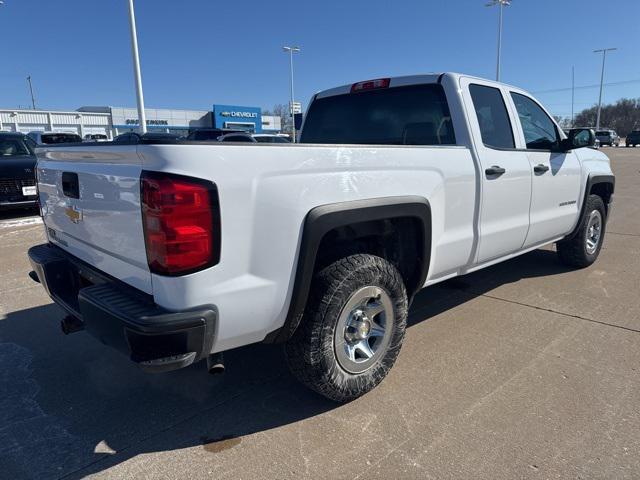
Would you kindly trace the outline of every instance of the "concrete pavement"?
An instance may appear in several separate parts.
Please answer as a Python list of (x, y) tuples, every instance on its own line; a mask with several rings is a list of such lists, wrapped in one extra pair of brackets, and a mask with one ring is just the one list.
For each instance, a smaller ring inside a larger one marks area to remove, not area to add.
[(640, 478), (640, 172), (640, 149), (606, 148), (617, 176), (615, 206), (599, 261), (588, 269), (573, 271), (560, 265), (552, 248), (539, 250), (502, 264), (422, 291), (411, 309), (410, 326), (401, 355), (389, 377), (375, 391), (347, 405), (334, 405), (301, 387), (288, 375), (279, 347), (256, 345), (226, 353), (227, 373), (221, 377), (208, 376), (203, 365), (161, 375), (143, 374), (125, 358), (82, 333), (64, 337), (58, 327), (61, 311), (51, 303), (41, 287), (27, 278), (26, 248), (44, 240), (38, 219), (4, 215), (0, 221), (0, 478), (243, 478), (382, 478), (507, 478)]

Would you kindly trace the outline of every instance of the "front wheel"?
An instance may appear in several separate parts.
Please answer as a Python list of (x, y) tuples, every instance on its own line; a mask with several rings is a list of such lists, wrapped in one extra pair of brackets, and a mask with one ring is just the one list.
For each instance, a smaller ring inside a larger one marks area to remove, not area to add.
[(584, 208), (577, 233), (570, 239), (561, 241), (557, 243), (557, 250), (560, 260), (567, 265), (580, 268), (586, 267), (594, 263), (598, 256), (604, 239), (606, 222), (606, 212), (603, 200), (600, 196), (594, 195), (589, 195)]
[(373, 255), (357, 254), (340, 259), (317, 273), (313, 280), (308, 303), (301, 324), (285, 346), (286, 357), (290, 370), (299, 381), (327, 398), (339, 402), (350, 401), (372, 390), (383, 380), (395, 362), (404, 338), (408, 307), (407, 295), (401, 275), (395, 267), (384, 259)]

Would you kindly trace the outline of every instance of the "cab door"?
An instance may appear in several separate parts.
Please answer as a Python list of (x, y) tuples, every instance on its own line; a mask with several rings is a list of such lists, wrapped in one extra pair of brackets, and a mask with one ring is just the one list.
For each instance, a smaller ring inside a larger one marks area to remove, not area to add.
[(529, 212), (531, 196), (531, 181), (532, 173), (527, 152), (517, 149), (513, 127), (515, 119), (512, 112), (508, 110), (505, 98), (507, 91), (493, 83), (480, 80), (462, 77), (461, 81), (462, 95), (468, 115), (468, 120), (473, 142), (480, 167), (480, 185), (481, 195), (478, 225), (479, 238), (475, 263), (480, 264), (519, 251), (523, 246), (529, 227)]
[(517, 128), (518, 141), (526, 151), (532, 173), (532, 187), (530, 217), (530, 227), (524, 244), (525, 248), (562, 236), (571, 231), (578, 216), (578, 198), (580, 193), (581, 167), (578, 157), (573, 151), (563, 152), (558, 149), (561, 139), (560, 130), (552, 119), (536, 101), (523, 92), (509, 91), (509, 99), (518, 115)]

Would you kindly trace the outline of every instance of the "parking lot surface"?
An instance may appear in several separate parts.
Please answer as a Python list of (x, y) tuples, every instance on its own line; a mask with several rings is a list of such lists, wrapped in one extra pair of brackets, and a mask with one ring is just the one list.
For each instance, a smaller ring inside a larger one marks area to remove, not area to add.
[(391, 375), (374, 391), (347, 405), (336, 405), (303, 388), (288, 374), (279, 347), (256, 345), (225, 353), (227, 372), (222, 376), (208, 376), (202, 363), (181, 371), (155, 375), (143, 373), (121, 355), (106, 348), (83, 332), (64, 337), (59, 328), (61, 310), (52, 304), (41, 287), (28, 278), (27, 248), (45, 240), (39, 218), (19, 213), (0, 216), (0, 478), (32, 478), (266, 478), (488, 478), (640, 478), (640, 176), (640, 149), (605, 148), (617, 177), (614, 209), (599, 261), (588, 269), (573, 271), (560, 264), (552, 247), (538, 250), (508, 262), (422, 291), (413, 305), (405, 344)]

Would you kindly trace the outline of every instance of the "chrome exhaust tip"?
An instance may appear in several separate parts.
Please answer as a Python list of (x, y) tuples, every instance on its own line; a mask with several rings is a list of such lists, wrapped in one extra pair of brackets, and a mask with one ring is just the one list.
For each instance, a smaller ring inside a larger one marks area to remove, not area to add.
[(211, 354), (207, 357), (207, 370), (209, 374), (215, 375), (224, 373), (225, 369), (223, 358), (223, 353), (215, 353)]

